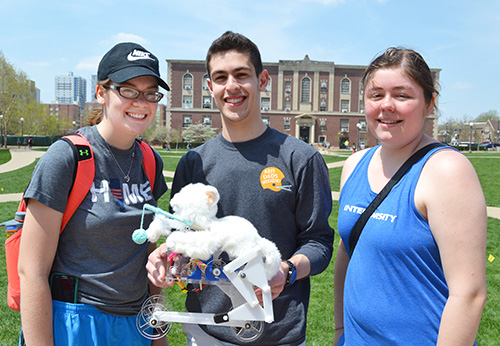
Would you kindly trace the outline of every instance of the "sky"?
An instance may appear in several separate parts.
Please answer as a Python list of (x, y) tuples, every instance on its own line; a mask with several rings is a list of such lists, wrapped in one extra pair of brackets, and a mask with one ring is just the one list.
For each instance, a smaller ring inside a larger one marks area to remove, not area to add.
[(263, 0), (234, 1), (224, 0), (144, 0), (140, 1), (118, 0), (95, 1), (0, 0), (0, 51), (18, 72), (23, 71), (40, 89), (42, 103), (49, 103), (55, 99), (54, 84), (55, 76), (70, 73), (87, 79), (87, 89), (91, 87), (90, 76), (96, 73), (99, 60), (115, 43), (129, 41), (138, 42), (160, 59), (160, 72), (168, 83), (166, 59), (184, 59), (203, 60), (211, 43), (228, 29), (248, 37), (258, 45), (264, 62), (277, 62), (281, 60), (302, 60), (307, 54), (312, 61), (331, 61), (340, 65), (367, 65), (389, 46), (402, 46), (419, 51), (431, 68), (441, 69), (439, 106), (441, 123), (448, 120), (468, 121), (489, 110), (500, 111), (500, 0), (421, 0), (417, 1), (397, 0), (291, 0), (285, 1)]

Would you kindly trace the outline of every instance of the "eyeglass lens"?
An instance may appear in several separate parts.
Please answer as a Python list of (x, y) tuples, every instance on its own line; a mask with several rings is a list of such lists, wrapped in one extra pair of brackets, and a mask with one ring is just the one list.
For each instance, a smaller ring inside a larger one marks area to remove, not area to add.
[[(112, 85), (109, 86), (109, 87), (118, 91), (121, 96), (128, 99), (136, 99), (141, 93), (141, 92), (135, 89), (128, 87), (124, 87)], [(163, 94), (159, 92), (147, 91), (146, 92), (142, 92), (142, 94), (145, 100), (149, 102), (158, 102), (163, 98)]]

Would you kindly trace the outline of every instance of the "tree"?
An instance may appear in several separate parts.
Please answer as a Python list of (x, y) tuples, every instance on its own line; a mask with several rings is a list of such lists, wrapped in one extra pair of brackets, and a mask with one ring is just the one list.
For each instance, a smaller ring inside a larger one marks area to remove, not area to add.
[(203, 124), (192, 124), (187, 127), (183, 130), (182, 135), (183, 139), (188, 142), (204, 142), (210, 139), (215, 137), (217, 134), (214, 128)]
[(489, 120), (497, 120), (500, 118), (499, 115), (498, 111), (494, 110), (489, 110), (489, 111), (481, 113), (480, 115), (476, 117), (475, 122), (485, 122)]
[(170, 142), (172, 142), (172, 141), (176, 143), (176, 151), (178, 148), (178, 143), (182, 141), (182, 137), (181, 133), (180, 128), (178, 129), (171, 129), (170, 134)]
[[(5, 137), (9, 134), (21, 135), (21, 133), (32, 135), (47, 135), (46, 128), (43, 124), (46, 112), (43, 105), (39, 104), (35, 96), (36, 89), (33, 82), (29, 80), (24, 72), (16, 70), (7, 60), (0, 50), (0, 114), (3, 116), (1, 121), (2, 131)], [(58, 124), (55, 128), (61, 128), (59, 119), (55, 119)], [(21, 124), (20, 118), (24, 120)]]

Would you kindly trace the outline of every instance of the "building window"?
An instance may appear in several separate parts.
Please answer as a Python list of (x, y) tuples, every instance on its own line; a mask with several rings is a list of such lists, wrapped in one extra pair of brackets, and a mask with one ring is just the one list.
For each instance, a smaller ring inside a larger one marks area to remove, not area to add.
[(349, 94), (350, 92), (350, 83), (349, 79), (345, 78), (341, 80), (341, 93), (344, 94)]
[(183, 108), (189, 109), (192, 108), (192, 96), (188, 95), (184, 95), (183, 98)]
[(263, 123), (267, 126), (269, 126), (270, 122), (270, 118), (268, 117), (262, 117), (262, 119)]
[(183, 115), (183, 127), (185, 128), (191, 125), (192, 123), (192, 116), (190, 115)]
[(271, 77), (269, 77), (268, 83), (265, 90), (266, 92), (270, 92), (271, 90)]
[(361, 128), (360, 131), (366, 132), (367, 130), (367, 124), (365, 120), (360, 120), (359, 123), (361, 124)]
[(212, 108), (212, 100), (211, 96), (203, 96), (203, 108)]
[(291, 86), (292, 84), (290, 80), (286, 80), (285, 83), (285, 93), (291, 93)]
[(301, 85), (302, 85), (301, 96), (301, 102), (310, 102), (310, 87), (311, 81), (309, 77), (303, 77)]
[(341, 119), (340, 122), (340, 131), (343, 132), (349, 132), (349, 119)]
[(364, 101), (362, 100), (360, 100), (359, 107), (359, 111), (360, 113), (364, 113), (365, 111), (364, 105)]
[(325, 103), (324, 101), (320, 103), (320, 111), (326, 111), (326, 101)]
[(289, 97), (287, 97), (285, 98), (285, 102), (284, 107), (285, 105), (285, 111), (290, 111), (291, 109), (291, 101)]
[(363, 95), (364, 91), (363, 85), (360, 81), (359, 88), (360, 95)]
[(208, 87), (208, 83), (207, 81), (209, 77), (208, 74), (205, 74), (202, 79), (202, 88), (203, 90), (207, 90), (209, 89)]
[(210, 115), (206, 115), (204, 116), (203, 117), (203, 125), (210, 126), (211, 126), (212, 122), (211, 120), (211, 116)]
[(341, 100), (341, 112), (345, 113), (349, 112), (349, 100)]
[(284, 118), (284, 131), (290, 131), (290, 125), (291, 121), (290, 118)]
[(326, 82), (322, 82), (321, 85), (321, 93), (327, 93), (327, 84)]
[(326, 132), (326, 119), (320, 119), (320, 131), (324, 132), (325, 130)]
[(262, 97), (261, 100), (261, 110), (265, 111), (269, 111), (270, 109), (270, 98), (268, 97)]
[(183, 87), (185, 90), (189, 90), (192, 89), (193, 79), (192, 75), (188, 73), (183, 76)]

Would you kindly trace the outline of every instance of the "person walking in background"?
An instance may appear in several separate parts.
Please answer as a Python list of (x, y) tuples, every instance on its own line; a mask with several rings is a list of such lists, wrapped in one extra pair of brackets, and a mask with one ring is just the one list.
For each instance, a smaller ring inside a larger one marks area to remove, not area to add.
[[(331, 258), (334, 233), (328, 222), (332, 201), (328, 170), (321, 154), (309, 145), (297, 139), (268, 127), (262, 120), (260, 110), (260, 92), (265, 90), (269, 80), (268, 72), (263, 68), (259, 51), (256, 45), (245, 36), (228, 31), (212, 43), (206, 58), (209, 90), (222, 116), (222, 134), (187, 153), (180, 161), (177, 167), (172, 188), (172, 197), (186, 184), (201, 182), (215, 186), (220, 192), (217, 217), (236, 215), (247, 219), (255, 226), (260, 235), (274, 242), (280, 251), (283, 260), (278, 272), (270, 281), (274, 310), (274, 322), (265, 325), (262, 336), (247, 345), (305, 345), (306, 320), (310, 291), (309, 277), (320, 273), (327, 268)], [(221, 313), (229, 311), (232, 305), (228, 297), (217, 287), (209, 285), (201, 290), (188, 292), (186, 306), (188, 311)], [(240, 343), (228, 327), (184, 324), (183, 328), (187, 336), (188, 345), (234, 345)], [(170, 284), (164, 281), (166, 270), (163, 254), (167, 250), (164, 244), (149, 256), (148, 269), (150, 281), (162, 287)], [(275, 184), (267, 183), (261, 178), (267, 170), (275, 172), (280, 178)]]
[(448, 147), (434, 148), (411, 168), (391, 191), (366, 224), (353, 253), (349, 243), (350, 233), (359, 216), (358, 210), (364, 210), (404, 162), (415, 152), (436, 140), (424, 134), (425, 119), (433, 112), (435, 99), (438, 95), (431, 71), (421, 55), (414, 51), (402, 48), (390, 48), (372, 62), (365, 71), (362, 81), (367, 124), (369, 129), (380, 142), (379, 146), (353, 154), (345, 163), (342, 174), (339, 204), (338, 230), (341, 237), (335, 264), (335, 345), (474, 345), (486, 297), (485, 260), (487, 220), (485, 201), (476, 173), (467, 158), (459, 152)]
[[(140, 222), (144, 203), (156, 205), (156, 201), (168, 190), (162, 172), (164, 163), (158, 153), (154, 151), (156, 164), (155, 185), (151, 185), (142, 165), (143, 155), (136, 138), (154, 122), (158, 103), (164, 95), (158, 91), (159, 85), (168, 91), (170, 87), (160, 78), (158, 58), (136, 43), (119, 43), (105, 54), (99, 65), (96, 98), (102, 109), (87, 119), (88, 123), (97, 125), (82, 128), (77, 131), (86, 138), (93, 149), (96, 171), (91, 190), (60, 235), (62, 217), (73, 182), (73, 174), (76, 163), (72, 148), (64, 140), (54, 143), (36, 166), (30, 183), (24, 195), (27, 207), (20, 248), (19, 271), (21, 282), (21, 318), (26, 345), (152, 345), (151, 340), (144, 338), (136, 328), (136, 315), (149, 295), (161, 291), (154, 286), (149, 287), (145, 265), (149, 254), (156, 245), (137, 245), (132, 240), (132, 233)], [(167, 345), (167, 339), (153, 341), (153, 345)], [(60, 292), (71, 293), (69, 300)], [(146, 217), (152, 220), (152, 212)]]

